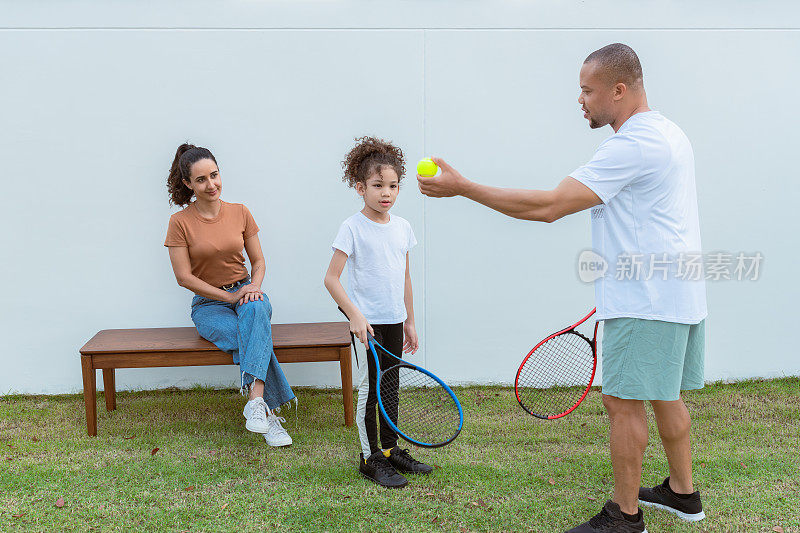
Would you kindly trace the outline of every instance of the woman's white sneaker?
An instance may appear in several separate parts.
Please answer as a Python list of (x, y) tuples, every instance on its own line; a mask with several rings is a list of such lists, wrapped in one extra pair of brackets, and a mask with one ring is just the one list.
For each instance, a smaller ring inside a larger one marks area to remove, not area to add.
[(246, 429), (255, 433), (267, 433), (270, 428), (267, 415), (268, 408), (262, 397), (257, 397), (247, 402), (242, 413), (246, 419)]
[(292, 439), (288, 434), (281, 424), (286, 419), (276, 416), (275, 412), (268, 412), (267, 420), (268, 430), (264, 433), (264, 437), (267, 444), (274, 447), (288, 446), (292, 444)]

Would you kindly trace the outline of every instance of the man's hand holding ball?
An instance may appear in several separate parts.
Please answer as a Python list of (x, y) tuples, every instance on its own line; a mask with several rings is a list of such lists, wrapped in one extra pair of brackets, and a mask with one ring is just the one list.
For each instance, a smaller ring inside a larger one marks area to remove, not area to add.
[(430, 158), (422, 158), (417, 164), (417, 175), (425, 177), (431, 177), (435, 176), (438, 171), (438, 167), (434, 161)]
[[(469, 182), (461, 174), (442, 159), (433, 157), (421, 160), (417, 166), (417, 176), (420, 192), (425, 195), (431, 197), (450, 197), (463, 194)], [(441, 172), (439, 175), (435, 176), (437, 165)]]

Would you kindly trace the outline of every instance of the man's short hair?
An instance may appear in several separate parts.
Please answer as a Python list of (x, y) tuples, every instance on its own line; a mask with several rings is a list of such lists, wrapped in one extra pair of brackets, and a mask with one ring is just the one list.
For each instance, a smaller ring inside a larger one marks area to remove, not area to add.
[(641, 65), (638, 56), (632, 48), (622, 43), (613, 43), (593, 52), (585, 59), (584, 63), (596, 62), (601, 69), (603, 76), (610, 85), (621, 83), (632, 89), (639, 89), (643, 87), (643, 77)]

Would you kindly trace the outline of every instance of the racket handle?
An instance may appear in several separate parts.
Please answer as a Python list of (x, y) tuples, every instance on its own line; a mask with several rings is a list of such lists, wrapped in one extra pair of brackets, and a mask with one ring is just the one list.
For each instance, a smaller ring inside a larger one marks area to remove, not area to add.
[(375, 346), (376, 342), (372, 334), (368, 331), (366, 332), (367, 336), (368, 345), (371, 350), (375, 350)]

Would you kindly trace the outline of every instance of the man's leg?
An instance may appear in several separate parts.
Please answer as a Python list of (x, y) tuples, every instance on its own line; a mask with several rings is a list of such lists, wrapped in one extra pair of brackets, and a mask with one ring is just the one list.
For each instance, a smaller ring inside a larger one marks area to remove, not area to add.
[(669, 465), (670, 477), (669, 483), (672, 490), (680, 494), (689, 494), (694, 492), (692, 474), (690, 439), (690, 428), (691, 420), (687, 409), (682, 399), (675, 401), (651, 401), (661, 439)]
[(610, 449), (614, 478), (614, 492), (613, 501), (619, 505), (622, 512), (631, 515), (638, 514), (638, 495), (640, 484), (643, 456), (648, 440), (648, 430), (643, 400), (622, 399), (604, 394), (601, 398), (610, 418)]

